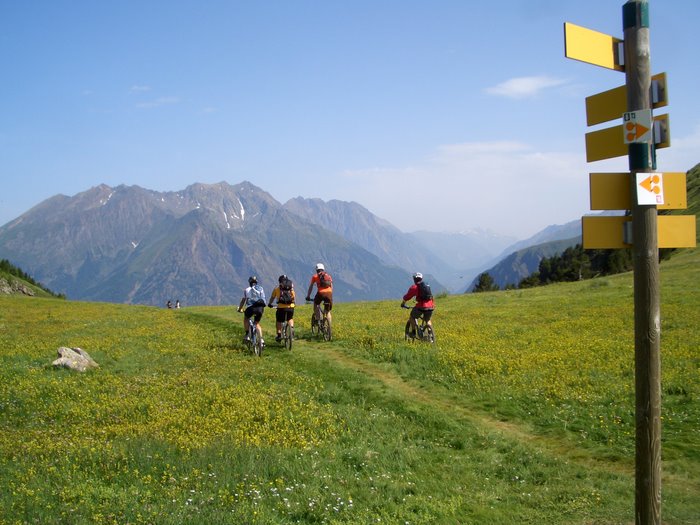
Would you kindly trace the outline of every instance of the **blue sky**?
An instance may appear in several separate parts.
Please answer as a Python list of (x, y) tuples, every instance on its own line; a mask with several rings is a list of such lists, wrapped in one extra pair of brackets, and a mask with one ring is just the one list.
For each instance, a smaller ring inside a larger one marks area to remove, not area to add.
[[(461, 231), (480, 228), (524, 239), (551, 224), (562, 224), (589, 212), (588, 172), (626, 171), (627, 158), (589, 164), (585, 163), (585, 97), (625, 84), (624, 74), (564, 58), (563, 22), (569, 22), (622, 38), (622, 1), (594, 0), (584, 2), (545, 0), (485, 2), (462, 0), (246, 1), (134, 1), (0, 0), (0, 176), (0, 226), (55, 194), (73, 195), (100, 184), (133, 184), (159, 191), (178, 191), (193, 183), (252, 181), (281, 202), (296, 196), (356, 201), (403, 230)], [(649, 0), (652, 72), (668, 74), (672, 147), (658, 151), (658, 171), (686, 171), (700, 161), (700, 109), (694, 96), (698, 88), (697, 30), (700, 8), (698, 0)]]

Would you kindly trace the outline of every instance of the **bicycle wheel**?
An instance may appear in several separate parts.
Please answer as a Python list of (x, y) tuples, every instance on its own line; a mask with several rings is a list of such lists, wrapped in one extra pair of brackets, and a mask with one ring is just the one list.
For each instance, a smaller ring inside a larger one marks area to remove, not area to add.
[(435, 335), (432, 327), (428, 325), (428, 326), (425, 327), (423, 334), (423, 339), (433, 344), (435, 343)]
[(415, 334), (412, 330), (411, 322), (410, 320), (406, 322), (404, 336), (405, 334), (405, 340), (408, 341), (413, 341), (415, 338)]
[(325, 341), (331, 341), (332, 337), (332, 329), (331, 322), (330, 318), (326, 317), (324, 317), (322, 321), (322, 329), (323, 337)]
[(314, 314), (312, 314), (311, 321), (311, 334), (315, 336), (319, 334), (319, 326)]
[(246, 349), (248, 352), (252, 352), (253, 350), (254, 339), (252, 330), (248, 329), (247, 336), (244, 342), (245, 344)]
[(294, 335), (293, 331), (293, 327), (292, 327), (285, 323), (283, 327), (283, 335), (285, 348), (290, 351), (292, 348)]
[(257, 328), (254, 333), (253, 348), (254, 352), (257, 357), (261, 357), (262, 356), (263, 346), (262, 339), (257, 332)]
[(249, 351), (257, 356), (259, 351), (260, 337), (259, 335), (257, 323), (254, 323), (252, 319), (249, 326), (248, 341), (247, 343)]

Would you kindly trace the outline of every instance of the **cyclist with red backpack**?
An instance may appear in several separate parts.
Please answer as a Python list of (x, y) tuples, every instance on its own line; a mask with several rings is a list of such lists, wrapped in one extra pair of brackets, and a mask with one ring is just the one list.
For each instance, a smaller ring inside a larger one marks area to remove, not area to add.
[(311, 294), (314, 284), (317, 286), (317, 292), (313, 299), (314, 309), (314, 313), (317, 322), (320, 321), (319, 315), (320, 313), (320, 304), (324, 302), (328, 317), (330, 320), (333, 303), (333, 288), (331, 275), (325, 271), (325, 267), (322, 263), (318, 263), (315, 267), (316, 273), (311, 278), (306, 297), (306, 301), (311, 301)]
[(280, 342), (282, 337), (281, 333), (283, 324), (286, 320), (292, 330), (294, 325), (293, 318), (296, 299), (292, 281), (285, 275), (281, 275), (278, 279), (278, 285), (272, 292), (268, 303), (268, 307), (272, 308), (274, 300), (277, 299), (276, 326), (276, 341)]
[(434, 302), (432, 293), (429, 285), (423, 281), (423, 277), (421, 273), (417, 272), (412, 275), (414, 283), (408, 290), (406, 294), (402, 297), (401, 307), (405, 307), (405, 303), (413, 298), (416, 298), (416, 303), (410, 313), (409, 319), (412, 326), (412, 331), (414, 336), (418, 328), (418, 320), (423, 318), (432, 331), (432, 324), (431, 319), (434, 308)]

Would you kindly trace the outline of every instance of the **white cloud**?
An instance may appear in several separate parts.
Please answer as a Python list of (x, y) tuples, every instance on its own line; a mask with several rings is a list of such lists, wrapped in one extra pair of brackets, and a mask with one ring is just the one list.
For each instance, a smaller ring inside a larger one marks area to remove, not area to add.
[(152, 108), (175, 104), (179, 103), (180, 101), (179, 97), (171, 96), (165, 97), (160, 97), (150, 101), (142, 102), (137, 104), (136, 107), (141, 108)]
[[(403, 230), (459, 231), (478, 227), (524, 238), (552, 224), (562, 224), (578, 218), (588, 211), (588, 169), (582, 154), (559, 152), (538, 151), (524, 143), (503, 141), (455, 144), (440, 146), (432, 156), (414, 165), (403, 168), (378, 168), (343, 173), (337, 189), (344, 199), (355, 200), (377, 215), (389, 221)], [(338, 198), (338, 195), (322, 195), (321, 198)]]
[(490, 94), (510, 98), (528, 98), (536, 96), (546, 89), (563, 85), (567, 80), (543, 75), (541, 76), (518, 77), (507, 80), (495, 86), (487, 88), (485, 91)]
[(130, 89), (131, 94), (132, 93), (136, 93), (147, 92), (151, 90), (150, 86), (144, 85), (133, 85)]
[(700, 162), (700, 124), (696, 124), (695, 128), (691, 134), (684, 137), (676, 137), (672, 136), (670, 147), (657, 150), (657, 167), (659, 171), (675, 171), (684, 172), (689, 170)]

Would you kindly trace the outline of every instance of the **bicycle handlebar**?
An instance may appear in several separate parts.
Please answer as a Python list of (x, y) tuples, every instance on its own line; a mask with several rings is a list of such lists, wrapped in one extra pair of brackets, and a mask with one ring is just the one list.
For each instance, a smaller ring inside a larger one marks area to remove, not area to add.
[(402, 303), (401, 308), (406, 309), (411, 309), (411, 307), (407, 305), (403, 304)]

